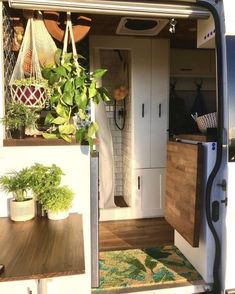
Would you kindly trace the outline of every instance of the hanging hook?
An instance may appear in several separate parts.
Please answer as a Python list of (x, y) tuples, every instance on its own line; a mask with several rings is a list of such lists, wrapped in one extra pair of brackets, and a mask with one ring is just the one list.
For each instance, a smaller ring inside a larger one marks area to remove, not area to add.
[(196, 79), (195, 84), (197, 88), (197, 90), (201, 90), (203, 83), (203, 79), (200, 79), (198, 82)]
[(171, 34), (175, 34), (175, 29), (177, 22), (173, 17), (170, 21), (169, 26), (169, 31)]

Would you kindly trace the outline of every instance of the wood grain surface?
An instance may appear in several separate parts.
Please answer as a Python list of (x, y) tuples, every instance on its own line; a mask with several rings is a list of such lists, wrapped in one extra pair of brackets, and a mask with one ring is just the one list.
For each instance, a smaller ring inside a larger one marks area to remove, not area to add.
[[(76, 139), (74, 137), (71, 142), (67, 142), (62, 139), (44, 139), (43, 137), (37, 136), (39, 137), (27, 137), (23, 139), (4, 139), (3, 142), (3, 146), (5, 147), (24, 146), (52, 146), (69, 145), (81, 145), (74, 140)], [(97, 143), (98, 145), (98, 141), (96, 138), (94, 141), (95, 146)], [(88, 145), (88, 142), (85, 142), (81, 144), (82, 145)]]
[(172, 227), (168, 224), (164, 218), (152, 218), (148, 219), (121, 220), (115, 221), (104, 221), (99, 223), (99, 229), (100, 251), (112, 250), (153, 247), (167, 245), (173, 245), (174, 241), (174, 232)]
[(83, 231), (82, 226), (82, 216), (78, 214), (70, 214), (69, 218), (57, 221), (51, 221), (46, 218), (36, 218), (30, 221), (24, 222), (14, 222), (6, 218), (0, 218), (0, 263), (5, 264), (5, 272), (0, 275), (0, 281), (7, 281), (29, 279), (38, 279), (59, 276), (81, 274), (85, 272), (84, 257)]
[(203, 149), (201, 144), (194, 145), (175, 142), (169, 142), (167, 149), (167, 166), (166, 185), (165, 208), (165, 219), (194, 247), (198, 247), (199, 240), (200, 220), (200, 216), (202, 192), (202, 171)]

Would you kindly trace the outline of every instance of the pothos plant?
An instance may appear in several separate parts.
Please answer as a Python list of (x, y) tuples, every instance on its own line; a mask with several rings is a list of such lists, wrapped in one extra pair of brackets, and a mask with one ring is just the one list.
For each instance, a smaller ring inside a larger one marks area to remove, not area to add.
[[(109, 96), (107, 90), (103, 87), (98, 87), (97, 79), (101, 78), (106, 73), (107, 69), (98, 69), (91, 73), (87, 72), (84, 68), (79, 66), (72, 53), (64, 53), (62, 57), (62, 52), (59, 48), (55, 54), (55, 66), (48, 68), (42, 70), (43, 77), (48, 80), (49, 86), (51, 88), (50, 105), (50, 109), (51, 109), (45, 119), (45, 124), (50, 126), (44, 134), (43, 133), (44, 138), (61, 138), (68, 142), (71, 142), (71, 138), (74, 134), (78, 143), (87, 140), (92, 150), (93, 148), (93, 141), (98, 128), (96, 121), (91, 121), (90, 115), (88, 109), (92, 100), (97, 105), (101, 100), (105, 101), (109, 101)], [(80, 54), (77, 58), (83, 58)]]

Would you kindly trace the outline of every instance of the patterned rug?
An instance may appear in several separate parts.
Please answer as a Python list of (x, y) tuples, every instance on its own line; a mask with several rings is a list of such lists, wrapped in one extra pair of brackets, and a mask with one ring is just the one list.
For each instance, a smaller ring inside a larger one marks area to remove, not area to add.
[(202, 278), (182, 254), (175, 246), (165, 246), (163, 247), (151, 248), (140, 250), (142, 249), (137, 249), (114, 251), (101, 252), (99, 264), (100, 270), (100, 287), (95, 290), (111, 290), (130, 287), (141, 287), (152, 286), (157, 284), (178, 283), (190, 282), (202, 280)]

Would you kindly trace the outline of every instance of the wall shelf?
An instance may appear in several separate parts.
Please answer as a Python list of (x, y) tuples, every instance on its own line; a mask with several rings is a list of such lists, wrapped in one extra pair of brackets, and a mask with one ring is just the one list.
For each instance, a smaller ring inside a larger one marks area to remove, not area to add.
[(38, 279), (61, 276), (72, 275), (76, 275), (85, 273), (84, 251), (83, 232), (83, 227), (82, 216), (78, 214), (70, 214), (69, 218), (58, 221), (49, 221), (46, 217), (40, 218), (36, 218), (30, 221), (24, 222), (14, 222), (7, 218), (0, 218), (0, 262), (5, 265), (5, 272), (0, 275), (0, 282), (30, 279)]
[[(42, 137), (27, 137), (29, 138), (19, 139), (4, 139), (3, 142), (3, 146), (6, 147), (25, 146), (58, 146), (75, 145), (81, 145), (74, 140), (76, 139), (74, 138), (71, 143), (67, 142), (62, 139), (45, 139)], [(81, 144), (82, 145), (88, 145), (88, 142), (85, 142)], [(95, 146), (98, 142), (98, 140), (95, 140), (94, 142)]]

